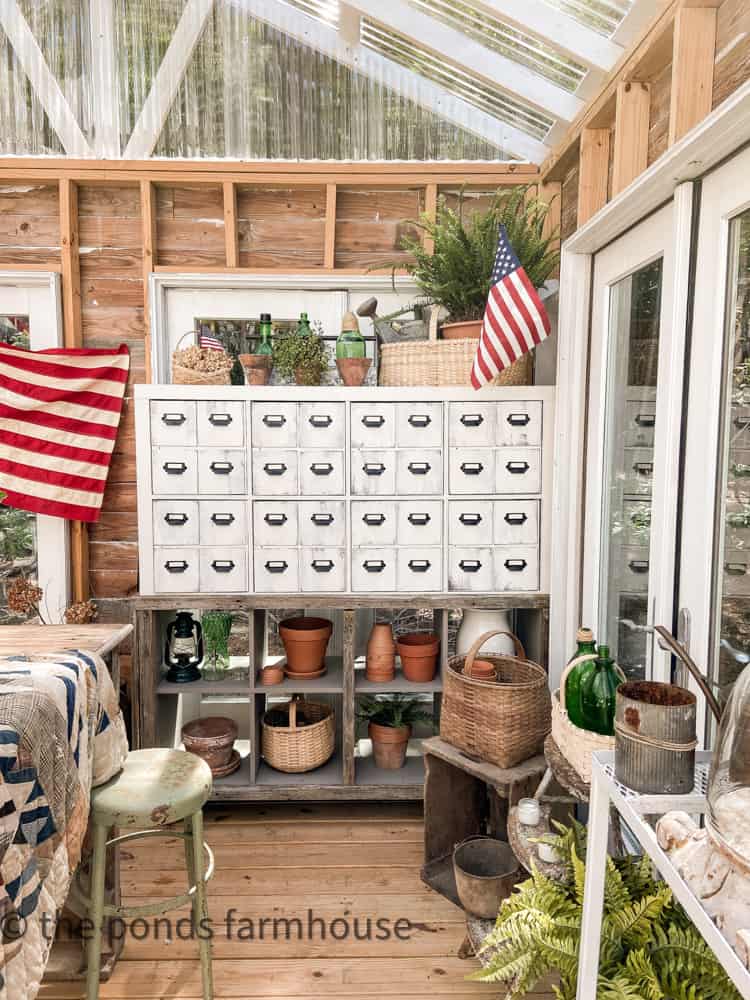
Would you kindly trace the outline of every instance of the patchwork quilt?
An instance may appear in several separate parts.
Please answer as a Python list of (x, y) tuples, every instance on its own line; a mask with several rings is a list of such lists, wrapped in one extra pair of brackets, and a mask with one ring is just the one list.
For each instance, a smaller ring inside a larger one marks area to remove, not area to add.
[(73, 875), (80, 860), (88, 822), (90, 789), (114, 776), (123, 766), (128, 750), (125, 728), (110, 675), (100, 657), (83, 651), (73, 650), (43, 656), (0, 658), (0, 1000), (32, 1000), (38, 991), (54, 936), (57, 913), (65, 902)]

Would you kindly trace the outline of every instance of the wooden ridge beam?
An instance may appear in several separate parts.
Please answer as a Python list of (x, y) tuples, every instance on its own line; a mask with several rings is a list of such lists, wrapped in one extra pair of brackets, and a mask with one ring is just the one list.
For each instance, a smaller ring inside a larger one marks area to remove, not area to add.
[(621, 82), (617, 87), (611, 196), (615, 197), (647, 168), (648, 144), (650, 101), (650, 85), (638, 81)]
[(713, 7), (690, 6), (681, 8), (677, 11), (674, 28), (668, 143), (670, 147), (712, 110), (712, 97), (717, 24), (717, 10)]

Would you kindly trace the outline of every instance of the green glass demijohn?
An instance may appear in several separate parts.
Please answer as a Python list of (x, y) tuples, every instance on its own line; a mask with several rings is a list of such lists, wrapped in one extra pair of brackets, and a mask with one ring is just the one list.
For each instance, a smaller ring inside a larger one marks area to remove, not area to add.
[(347, 312), (344, 316), (342, 322), (342, 328), (336, 343), (336, 359), (365, 358), (365, 341), (359, 329), (357, 318), (352, 312)]
[(271, 315), (263, 312), (260, 316), (259, 331), (259, 341), (257, 345), (255, 353), (258, 355), (273, 356), (272, 335), (272, 326)]
[(312, 330), (307, 312), (301, 312), (296, 332), (298, 335), (309, 336), (312, 334)]
[(586, 628), (580, 628), (576, 634), (577, 647), (576, 651), (570, 662), (588, 655), (590, 658), (578, 663), (568, 673), (565, 688), (565, 706), (570, 722), (579, 728), (585, 728), (583, 720), (581, 701), (581, 684), (583, 677), (594, 669), (596, 657), (596, 647), (592, 630)]
[(583, 728), (603, 735), (614, 736), (615, 700), (615, 692), (621, 681), (614, 661), (610, 656), (609, 646), (599, 645), (598, 654), (592, 668), (585, 672), (581, 679), (580, 694)]

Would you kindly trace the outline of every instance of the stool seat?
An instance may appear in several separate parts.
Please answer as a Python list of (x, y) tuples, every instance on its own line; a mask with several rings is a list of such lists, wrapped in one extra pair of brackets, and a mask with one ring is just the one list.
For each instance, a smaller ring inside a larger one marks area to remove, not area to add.
[(179, 821), (200, 811), (210, 795), (212, 784), (212, 773), (207, 763), (196, 755), (180, 750), (156, 748), (131, 751), (121, 772), (105, 784), (93, 789), (91, 795), (91, 818), (97, 825), (145, 829), (154, 828)]

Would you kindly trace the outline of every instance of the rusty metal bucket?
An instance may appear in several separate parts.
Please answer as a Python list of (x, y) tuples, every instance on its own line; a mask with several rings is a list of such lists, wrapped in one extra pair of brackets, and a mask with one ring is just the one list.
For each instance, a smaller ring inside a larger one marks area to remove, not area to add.
[(518, 875), (518, 863), (509, 844), (491, 837), (475, 836), (462, 841), (454, 848), (453, 861), (456, 886), (459, 899), (464, 910), (473, 915), (487, 919), (494, 919), (497, 915), (501, 902), (510, 895)]

